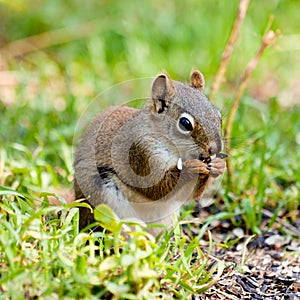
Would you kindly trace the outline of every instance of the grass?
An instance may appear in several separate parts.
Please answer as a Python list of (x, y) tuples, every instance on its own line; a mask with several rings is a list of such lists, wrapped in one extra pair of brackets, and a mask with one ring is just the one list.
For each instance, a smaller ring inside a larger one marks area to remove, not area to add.
[[(48, 205), (46, 193), (41, 206), (38, 210), (28, 203), (35, 200), (8, 189), (0, 193), (4, 195), (1, 207), (1, 226), (0, 230), (1, 256), (1, 274), (0, 281), (1, 291), (7, 299), (40, 298), (47, 299), (65, 296), (72, 298), (97, 299), (111, 295), (116, 298), (137, 299), (153, 299), (164, 295), (186, 297), (192, 292), (204, 290), (210, 284), (211, 276), (215, 270), (221, 272), (224, 268), (224, 262), (219, 262), (208, 272), (209, 262), (208, 258), (202, 251), (197, 237), (187, 244), (186, 240), (181, 238), (180, 227), (176, 227), (158, 244), (153, 237), (137, 225), (133, 229), (126, 224), (120, 224), (115, 221), (98, 218), (103, 226), (107, 225), (112, 232), (96, 233), (78, 233), (78, 208), (74, 208), (74, 204), (64, 204), (60, 207)], [(59, 220), (56, 216), (58, 212), (62, 213)]]
[[(191, 219), (190, 207), (186, 208), (179, 223), (174, 219), (174, 228), (156, 240), (139, 225), (108, 221), (98, 214), (98, 220), (107, 231), (103, 233), (78, 232), (78, 204), (67, 203), (60, 191), (71, 190), (73, 179), (73, 139), (78, 119), (98, 93), (119, 82), (135, 78), (154, 76), (163, 70), (167, 70), (173, 78), (186, 81), (192, 68), (197, 66), (206, 76), (207, 93), (215, 75), (239, 2), (205, 1), (190, 1), (189, 5), (145, 1), (143, 7), (133, 0), (126, 6), (120, 1), (100, 2), (92, 1), (84, 7), (77, 1), (62, 2), (54, 1), (46, 3), (29, 1), (25, 4), (17, 1), (0, 4), (2, 46), (14, 48), (14, 40), (62, 28), (81, 28), (93, 19), (91, 30), (80, 38), (74, 38), (65, 43), (56, 43), (55, 38), (48, 47), (19, 56), (1, 56), (1, 65), (9, 80), (8, 84), (1, 84), (0, 125), (0, 299), (38, 299), (72, 298), (95, 299), (103, 298), (128, 299), (186, 298), (193, 294), (201, 293), (219, 279), (227, 264), (208, 255), (214, 244), (214, 238), (207, 229), (215, 219), (230, 219), (235, 226), (244, 228), (248, 234), (260, 234), (263, 230), (278, 228), (275, 222), (277, 216), (284, 215), (287, 222), (295, 223), (299, 217), (300, 163), (299, 141), (300, 123), (300, 107), (291, 105), (287, 109), (280, 105), (284, 99), (292, 97), (291, 82), (297, 77), (299, 52), (283, 48), (285, 39), (296, 31), (297, 3), (290, 1), (269, 1), (265, 4), (255, 0), (250, 3), (247, 16), (241, 30), (240, 40), (235, 47), (226, 72), (226, 79), (216, 97), (216, 105), (221, 108), (225, 120), (238, 82), (247, 62), (256, 51), (270, 15), (275, 15), (272, 29), (280, 28), (283, 34), (278, 43), (282, 50), (268, 49), (260, 61), (249, 83), (250, 88), (243, 97), (233, 124), (232, 137), (233, 189), (230, 189), (225, 175), (217, 196), (219, 202), (212, 205), (220, 212), (206, 219), (195, 236), (189, 237), (183, 233), (182, 224)], [(274, 213), (267, 223), (267, 228), (262, 226), (265, 209)], [(99, 111), (108, 106), (113, 99), (99, 100)], [(61, 206), (50, 205), (50, 197), (56, 197)], [(200, 244), (205, 234), (209, 246)], [(291, 234), (282, 226), (282, 234)], [(229, 241), (223, 244), (224, 250), (229, 246)], [(255, 97), (262, 99), (269, 102), (258, 102)], [(198, 225), (186, 224), (189, 229)]]

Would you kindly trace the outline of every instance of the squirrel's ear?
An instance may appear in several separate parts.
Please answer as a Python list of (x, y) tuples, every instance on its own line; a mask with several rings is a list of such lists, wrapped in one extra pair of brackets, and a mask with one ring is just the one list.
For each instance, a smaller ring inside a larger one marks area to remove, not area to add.
[(194, 70), (191, 75), (191, 85), (195, 88), (199, 89), (202, 93), (204, 92), (205, 80), (203, 75), (200, 71), (196, 70)]
[(166, 107), (168, 107), (168, 105), (171, 99), (174, 98), (176, 92), (172, 82), (168, 75), (166, 74), (159, 74), (155, 79), (152, 86), (152, 99), (155, 111), (159, 113), (163, 112)]

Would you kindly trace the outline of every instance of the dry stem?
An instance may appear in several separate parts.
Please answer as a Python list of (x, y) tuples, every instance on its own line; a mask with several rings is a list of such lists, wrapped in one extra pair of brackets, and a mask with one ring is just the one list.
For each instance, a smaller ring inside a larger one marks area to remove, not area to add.
[[(264, 51), (268, 46), (273, 45), (275, 41), (279, 34), (279, 32), (275, 33), (272, 31), (268, 31), (264, 36), (260, 47), (254, 57), (250, 60), (239, 85), (236, 93), (231, 107), (229, 113), (226, 125), (225, 131), (226, 149), (226, 153), (230, 153), (230, 147), (231, 149), (230, 140), (231, 134), (233, 121), (239, 105), (242, 96), (246, 86), (248, 80), (253, 71), (256, 67), (258, 62)], [(229, 184), (231, 184), (233, 171), (232, 169), (230, 155), (227, 158), (227, 165)]]
[(93, 20), (88, 22), (71, 27), (64, 28), (46, 32), (15, 41), (8, 44), (1, 48), (0, 47), (0, 52), (5, 58), (10, 57), (15, 57), (19, 56), (35, 51), (55, 45), (64, 43), (68, 42), (88, 36), (95, 31), (99, 30), (99, 20)]
[(240, 0), (238, 12), (228, 41), (224, 51), (222, 55), (222, 59), (214, 81), (211, 88), (210, 99), (210, 100), (213, 104), (215, 100), (215, 96), (224, 77), (224, 73), (225, 73), (228, 62), (233, 50), (235, 42), (237, 38), (242, 23), (245, 17), (248, 6), (250, 0)]

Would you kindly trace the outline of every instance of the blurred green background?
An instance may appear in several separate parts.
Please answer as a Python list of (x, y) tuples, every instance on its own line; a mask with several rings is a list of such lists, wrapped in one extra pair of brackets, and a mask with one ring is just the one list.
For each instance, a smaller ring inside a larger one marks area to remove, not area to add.
[[(188, 81), (191, 70), (197, 66), (206, 76), (206, 93), (208, 93), (218, 67), (237, 12), (239, 0), (185, 1), (76, 1), (42, 0), (14, 1), (1, 0), (0, 5), (0, 101), (0, 138), (3, 158), (10, 166), (1, 184), (20, 186), (25, 174), (32, 174), (32, 161), (42, 172), (31, 177), (37, 180), (26, 186), (46, 186), (61, 183), (71, 186), (72, 178), (72, 147), (74, 130), (78, 119), (87, 106), (99, 93), (115, 84), (126, 80), (144, 77), (153, 77), (165, 69), (173, 79)], [(290, 0), (252, 0), (226, 72), (225, 79), (217, 96), (217, 105), (222, 109), (225, 119), (236, 88), (248, 62), (259, 48), (262, 37), (267, 28), (282, 31), (276, 46), (266, 50), (250, 80), (245, 98), (246, 108), (241, 107), (237, 121), (244, 119), (234, 133), (245, 140), (261, 126), (262, 117), (256, 113), (256, 109), (265, 110), (259, 103), (271, 100), (291, 108), (299, 99), (300, 62), (299, 2)], [(297, 124), (285, 124), (283, 119), (279, 126), (285, 126), (297, 132)], [(16, 185), (15, 181), (18, 174), (23, 178)], [(103, 102), (99, 111), (110, 104)], [(293, 148), (297, 146), (292, 135)], [(246, 112), (253, 109), (252, 115)]]
[[(208, 231), (209, 243), (207, 250), (200, 250), (203, 244), (198, 240), (215, 220), (229, 219), (235, 228), (242, 228), (247, 238), (241, 260), (233, 258), (237, 269), (244, 270), (246, 246), (250, 240), (246, 234), (260, 234), (272, 230), (286, 236), (299, 239), (300, 215), (300, 49), (299, 0), (251, 0), (247, 13), (227, 68), (224, 80), (216, 97), (216, 105), (221, 109), (225, 125), (232, 100), (248, 63), (260, 46), (262, 38), (267, 29), (282, 32), (275, 45), (266, 49), (248, 83), (233, 124), (230, 155), (234, 172), (231, 185), (226, 174), (222, 179), (214, 202), (207, 210), (209, 217), (202, 220), (204, 225), (192, 224), (196, 236), (192, 241), (176, 227), (174, 239), (169, 235), (157, 245), (138, 230), (127, 240), (127, 235), (107, 233), (102, 242), (101, 235), (78, 233), (78, 214), (76, 209), (70, 209), (75, 203), (49, 208), (49, 192), (54, 192), (69, 201), (73, 200), (73, 150), (75, 127), (87, 108), (95, 114), (116, 101), (108, 93), (100, 94), (121, 82), (146, 77), (151, 78), (166, 70), (174, 80), (188, 81), (192, 68), (199, 68), (206, 77), (205, 94), (209, 93), (237, 13), (239, 0), (137, 1), (22, 0), (0, 0), (0, 251), (0, 292), (8, 299), (97, 298), (112, 293), (118, 298), (123, 292), (123, 298), (135, 299), (136, 290), (151, 296), (166, 292), (185, 300), (192, 293), (194, 284), (202, 288), (207, 281), (214, 284), (226, 266), (224, 276), (233, 275), (230, 261), (232, 254), (225, 256), (223, 250), (219, 252), (222, 257), (217, 263), (211, 252), (213, 238)], [(150, 86), (142, 91), (136, 80), (122, 86), (125, 95), (150, 95)], [(232, 237), (231, 232), (221, 241), (218, 236), (215, 243), (224, 250), (243, 241)], [(60, 219), (48, 217), (49, 212), (62, 211)], [(95, 240), (101, 249), (99, 257), (94, 258)], [(226, 230), (227, 226), (213, 225), (212, 229)]]

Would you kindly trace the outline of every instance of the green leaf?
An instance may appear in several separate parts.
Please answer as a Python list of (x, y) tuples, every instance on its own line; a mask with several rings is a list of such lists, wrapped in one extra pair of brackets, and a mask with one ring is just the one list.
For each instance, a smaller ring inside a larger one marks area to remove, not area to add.
[(104, 228), (113, 232), (114, 232), (118, 231), (121, 225), (117, 222), (114, 214), (110, 207), (105, 204), (99, 204), (94, 210), (94, 216), (95, 220), (99, 222), (103, 228)]
[(83, 275), (86, 273), (87, 265), (86, 257), (82, 255), (78, 255), (75, 260), (75, 270), (78, 274)]
[(101, 262), (101, 263), (99, 267), (99, 271), (102, 272), (111, 270), (111, 271), (119, 266), (119, 259), (113, 256), (111, 256), (106, 258)]
[(244, 216), (246, 224), (252, 231), (252, 232), (260, 234), (260, 230), (257, 223), (257, 220), (255, 208), (253, 204), (249, 198), (244, 198), (242, 202), (243, 207), (244, 211)]
[(113, 294), (117, 296), (121, 295), (129, 291), (129, 285), (122, 284), (122, 285), (111, 282), (109, 282), (106, 287), (107, 287), (108, 291), (109, 291)]
[(10, 195), (22, 198), (25, 198), (23, 195), (15, 191), (11, 190), (0, 190), (0, 195)]
[(138, 260), (136, 257), (130, 254), (126, 254), (122, 256), (121, 259), (121, 263), (122, 267), (126, 267), (133, 264)]

